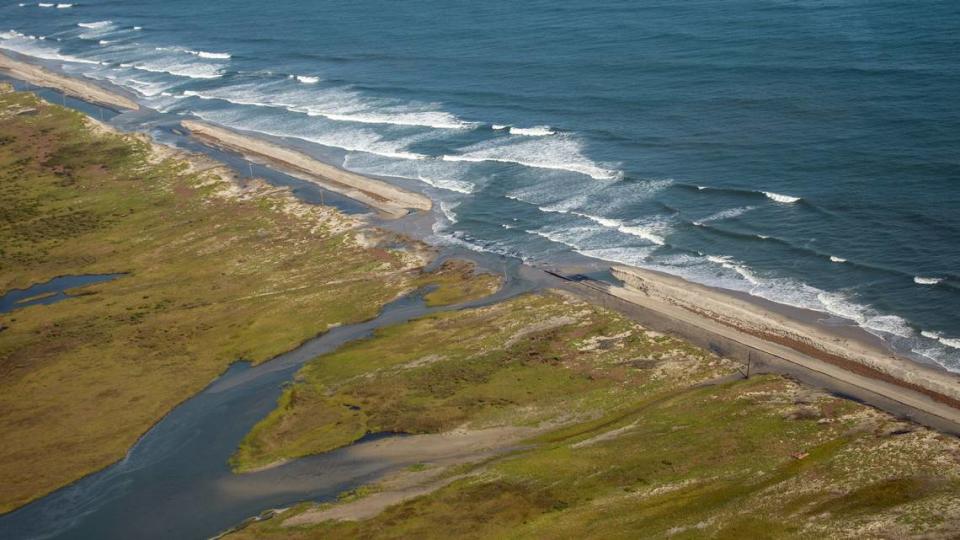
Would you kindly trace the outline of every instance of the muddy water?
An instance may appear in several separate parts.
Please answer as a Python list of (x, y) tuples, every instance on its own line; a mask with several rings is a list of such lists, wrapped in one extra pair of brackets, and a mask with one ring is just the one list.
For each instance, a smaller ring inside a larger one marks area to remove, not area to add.
[[(437, 311), (486, 305), (536, 288), (535, 282), (520, 276), (522, 266), (509, 268), (505, 287), (495, 295), (478, 302), (440, 309), (424, 307), (421, 293), (389, 303), (378, 317), (365, 323), (339, 327), (257, 367), (238, 362), (202, 392), (179, 406), (145, 434), (122, 461), (0, 518), (0, 539), (34, 538), (182, 538), (207, 538), (267, 509), (307, 500), (323, 500), (411, 463), (360, 458), (353, 447), (289, 463), (260, 472), (238, 475), (231, 473), (226, 462), (244, 435), (273, 408), (283, 386), (303, 363), (353, 340), (365, 338), (378, 328), (407, 321)], [(376, 444), (368, 440), (356, 444)]]

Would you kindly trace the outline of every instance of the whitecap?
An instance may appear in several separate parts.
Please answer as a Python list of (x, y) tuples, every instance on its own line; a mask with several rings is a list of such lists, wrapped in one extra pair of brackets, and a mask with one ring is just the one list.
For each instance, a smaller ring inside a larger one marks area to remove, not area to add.
[(723, 267), (734, 271), (750, 283), (754, 285), (757, 285), (761, 283), (760, 278), (748, 267), (744, 264), (728, 256), (724, 256), (707, 256), (707, 260)]
[(52, 3), (37, 3), (38, 7), (44, 8), (48, 8), (53, 7), (56, 5)]
[(788, 204), (797, 202), (801, 200), (801, 197), (797, 197), (793, 196), (780, 194), (772, 192), (768, 192), (764, 191), (763, 194), (768, 198), (776, 202)]
[(939, 340), (942, 344), (955, 349), (960, 349), (960, 339), (949, 338), (945, 338), (941, 337)]
[(503, 130), (508, 128), (509, 127), (508, 125), (496, 124), (492, 124), (491, 128), (494, 130)]
[(292, 112), (342, 122), (428, 127), (436, 129), (464, 129), (473, 126), (446, 112), (428, 109), (425, 105), (401, 104), (391, 100), (368, 98), (357, 92), (341, 88), (312, 89), (308, 90), (302, 86), (291, 88), (284, 82), (279, 84), (242, 84), (196, 92), (192, 95), (202, 99), (217, 99), (237, 104), (265, 107), (282, 108)]
[(922, 336), (931, 339), (935, 340), (939, 340), (941, 336), (938, 332), (929, 331), (925, 330), (922, 330), (921, 333)]
[(916, 284), (925, 285), (934, 285), (938, 284), (944, 280), (942, 278), (930, 277), (916, 276), (912, 279)]
[(482, 142), (462, 149), (460, 154), (441, 156), (445, 161), (510, 163), (528, 167), (566, 171), (585, 175), (598, 180), (616, 180), (622, 177), (622, 172), (602, 167), (588, 158), (583, 153), (583, 144), (572, 137), (558, 136), (546, 138), (531, 138), (519, 141), (511, 139)]
[(601, 217), (588, 214), (576, 211), (571, 211), (568, 213), (588, 219), (602, 226), (616, 230), (622, 233), (638, 237), (659, 246), (665, 245), (665, 238), (654, 232), (652, 228), (638, 224), (627, 224), (621, 220)]
[(428, 160), (427, 156), (405, 150), (407, 140), (385, 140), (380, 134), (366, 129), (349, 126), (317, 126), (305, 119), (299, 122), (271, 117), (250, 117), (241, 110), (223, 110), (219, 111), (192, 111), (195, 115), (205, 120), (235, 128), (259, 132), (270, 136), (295, 138), (325, 146), (339, 148), (350, 151), (363, 152), (396, 159), (415, 160)]
[(536, 126), (528, 128), (509, 127), (509, 133), (513, 135), (530, 136), (549, 136), (555, 134), (555, 131), (549, 126)]
[(740, 216), (757, 208), (753, 206), (747, 206), (745, 207), (740, 207), (723, 210), (695, 222), (693, 223), (696, 225), (701, 225), (709, 222), (735, 218)]
[(99, 65), (100, 62), (62, 54), (59, 49), (54, 48), (46, 44), (47, 42), (39, 39), (34, 36), (28, 36), (15, 30), (11, 30), (6, 32), (0, 32), (0, 48), (10, 50), (24, 55), (46, 60), (51, 60), (65, 62)]
[(181, 77), (195, 79), (211, 79), (218, 78), (222, 76), (219, 66), (199, 63), (184, 63), (170, 60), (160, 59), (148, 60), (129, 63), (120, 63), (121, 67), (156, 73), (165, 73)]
[(192, 55), (202, 58), (209, 59), (224, 59), (222, 60), (230, 59), (232, 56), (228, 53), (223, 53), (203, 51), (187, 50), (185, 52)]
[(832, 256), (832, 254), (829, 258), (831, 262), (838, 263), (844, 263), (848, 260), (840, 257)]
[(68, 3), (58, 3), (56, 6), (57, 9), (67, 9), (72, 8), (74, 4)]
[(306, 84), (316, 84), (320, 81), (320, 77), (314, 76), (297, 75), (294, 76), (297, 81)]
[(90, 22), (89, 23), (85, 22), (77, 23), (77, 26), (88, 29), (100, 29), (105, 28), (111, 25), (113, 21), (105, 20), (104, 21)]

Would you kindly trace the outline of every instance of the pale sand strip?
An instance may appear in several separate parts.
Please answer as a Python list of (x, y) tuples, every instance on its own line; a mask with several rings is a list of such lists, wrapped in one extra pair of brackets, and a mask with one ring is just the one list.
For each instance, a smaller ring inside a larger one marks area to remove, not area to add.
[(284, 171), (303, 179), (314, 182), (328, 190), (336, 192), (372, 207), (392, 217), (401, 217), (407, 213), (406, 209), (429, 211), (433, 205), (431, 199), (423, 195), (405, 190), (384, 182), (346, 171), (319, 161), (303, 153), (207, 123), (191, 120), (183, 120), (181, 125), (198, 137), (219, 146), (245, 154), (261, 157), (278, 166)]
[(558, 426), (550, 424), (536, 428), (511, 426), (474, 430), (459, 429), (450, 432), (393, 438), (347, 448), (352, 457), (359, 459), (386, 460), (396, 463), (430, 463), (431, 467), (423, 471), (404, 471), (393, 475), (380, 483), (382, 491), (352, 502), (311, 509), (283, 521), (283, 527), (308, 525), (328, 520), (361, 520), (375, 516), (388, 507), (435, 491), (460, 478), (464, 475), (444, 476), (455, 465), (482, 461), (515, 449), (520, 442)]
[[(879, 394), (909, 406), (955, 422), (960, 422), (960, 410), (930, 397), (930, 392), (956, 402), (960, 400), (960, 376), (918, 364), (853, 340), (830, 334), (809, 324), (789, 318), (746, 301), (676, 277), (626, 266), (615, 266), (610, 269), (628, 287), (608, 287), (607, 292), (627, 301), (662, 313), (670, 317), (701, 328), (853, 385)], [(923, 393), (895, 383), (855, 372), (830, 362), (831, 357), (858, 364), (904, 384), (927, 391)], [(801, 352), (796, 349), (819, 351), (823, 355), (822, 359)]]
[(125, 109), (138, 110), (139, 106), (136, 102), (123, 96), (108, 91), (94, 84), (78, 79), (60, 75), (38, 66), (16, 60), (0, 52), (0, 70), (12, 77), (39, 86), (52, 88), (85, 101), (116, 109)]

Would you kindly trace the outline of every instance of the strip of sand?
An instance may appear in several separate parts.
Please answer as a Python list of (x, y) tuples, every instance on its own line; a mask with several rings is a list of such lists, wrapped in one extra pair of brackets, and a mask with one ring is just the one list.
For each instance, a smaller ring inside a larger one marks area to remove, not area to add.
[(193, 120), (184, 120), (181, 125), (199, 139), (219, 147), (264, 159), (272, 165), (286, 173), (315, 183), (326, 189), (336, 192), (365, 204), (391, 217), (401, 217), (406, 214), (408, 209), (429, 211), (433, 205), (431, 199), (423, 195), (405, 190), (384, 182), (346, 171), (319, 161), (303, 153), (217, 126)]
[(727, 294), (666, 274), (624, 266), (613, 266), (612, 274), (625, 283), (626, 287), (606, 287), (609, 294), (759, 350), (819, 372), (844, 382), (869, 390), (917, 409), (956, 422), (960, 421), (960, 376), (918, 364), (851, 339), (833, 335), (813, 325), (790, 318)]
[(123, 109), (138, 110), (139, 106), (136, 102), (123, 96), (108, 91), (94, 84), (78, 79), (60, 75), (39, 66), (16, 60), (0, 51), (0, 71), (10, 76), (38, 86), (52, 88), (91, 103), (102, 105), (114, 109)]

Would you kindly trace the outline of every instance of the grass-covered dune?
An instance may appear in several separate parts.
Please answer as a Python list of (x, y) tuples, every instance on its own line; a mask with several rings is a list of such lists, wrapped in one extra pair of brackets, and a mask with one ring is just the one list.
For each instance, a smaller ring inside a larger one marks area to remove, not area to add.
[(344, 446), (366, 432), (481, 433), (502, 426), (529, 427), (525, 439), (510, 442), (499, 456), (483, 453), (475, 460), (425, 462), (394, 476), (345, 494), (334, 504), (302, 504), (232, 532), (231, 539), (386, 538), (832, 538), (955, 538), (960, 532), (960, 445), (957, 440), (895, 419), (876, 410), (813, 390), (778, 376), (737, 377), (737, 365), (672, 338), (650, 332), (617, 315), (558, 294), (529, 295), (494, 306), (427, 317), (380, 331), (375, 337), (310, 361), (282, 396), (275, 411), (253, 429), (233, 460), (242, 469)]
[(440, 285), (433, 295), (438, 304), (487, 294), (498, 286), (498, 280), (488, 275), (464, 288), (472, 273), (462, 264), (448, 264), (435, 275), (424, 275), (420, 270), (430, 255), (423, 246), (399, 241), (328, 208), (302, 204), (286, 191), (254, 180), (240, 188), (229, 171), (200, 157), (191, 160), (139, 137), (117, 134), (76, 113), (4, 87), (0, 91), (0, 293), (63, 275), (125, 273), (117, 280), (83, 288), (75, 297), (55, 304), (25, 307), (0, 316), (0, 509), (3, 513), (120, 459), (137, 438), (176, 404), (196, 393), (238, 358), (260, 363), (336, 325), (372, 318), (384, 303), (411, 289), (433, 281)]

